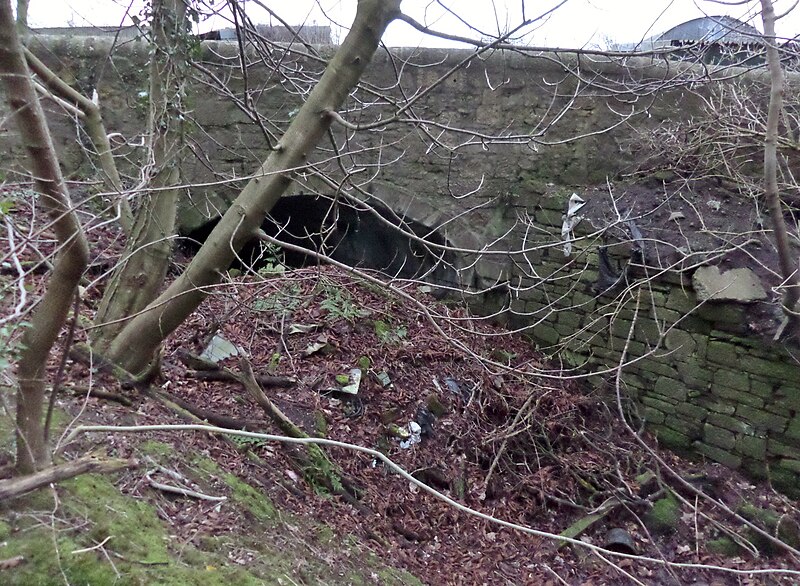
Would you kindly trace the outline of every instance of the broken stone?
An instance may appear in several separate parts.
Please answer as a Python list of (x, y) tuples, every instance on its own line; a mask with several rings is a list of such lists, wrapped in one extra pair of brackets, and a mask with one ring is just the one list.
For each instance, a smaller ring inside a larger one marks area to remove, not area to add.
[(749, 303), (768, 298), (767, 294), (759, 279), (750, 269), (744, 268), (733, 269), (722, 273), (717, 266), (708, 266), (697, 269), (692, 278), (693, 286), (699, 300), (726, 301), (735, 301), (745, 303)]

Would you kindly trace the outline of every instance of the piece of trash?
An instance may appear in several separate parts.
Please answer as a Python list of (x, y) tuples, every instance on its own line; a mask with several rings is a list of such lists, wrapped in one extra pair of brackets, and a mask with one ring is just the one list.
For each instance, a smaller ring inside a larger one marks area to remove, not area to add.
[(201, 359), (209, 360), (214, 363), (217, 363), (230, 357), (238, 355), (239, 351), (235, 345), (227, 340), (219, 334), (215, 334), (204, 351), (200, 356)]
[(566, 257), (570, 256), (572, 249), (572, 233), (574, 229), (582, 220), (582, 216), (576, 215), (586, 204), (585, 200), (573, 192), (569, 200), (567, 211), (562, 224), (561, 235), (564, 245), (564, 254)]
[(289, 335), (301, 333), (308, 333), (313, 331), (319, 327), (319, 324), (291, 324), (288, 329), (288, 333)]
[(390, 424), (387, 428), (388, 435), (402, 439), (410, 438), (411, 433), (407, 427), (401, 427), (395, 424)]
[(381, 385), (382, 387), (387, 388), (392, 388), (392, 382), (390, 377), (386, 371), (382, 371), (374, 374), (375, 377)]
[(348, 375), (337, 375), (337, 383), (340, 383), (340, 377), (343, 376), (346, 378), (344, 386), (340, 387), (340, 391), (348, 394), (355, 395), (358, 393), (362, 376), (362, 372), (360, 368), (351, 368)]
[(608, 533), (604, 547), (606, 549), (620, 553), (635, 555), (637, 554), (635, 544), (632, 537), (628, 531), (620, 528), (613, 528)]
[(416, 444), (421, 443), (421, 428), (419, 424), (415, 421), (411, 421), (408, 425), (408, 429), (411, 435), (407, 439), (400, 442), (400, 447), (403, 449), (407, 449)]
[(668, 219), (668, 221), (677, 221), (683, 219), (685, 219), (685, 215), (680, 211), (676, 211), (671, 213)]
[(422, 405), (418, 407), (415, 416), (415, 423), (417, 423), (420, 428), (420, 434), (427, 437), (433, 434), (433, 424), (436, 420), (436, 417), (426, 405)]
[(302, 353), (304, 357), (308, 357), (314, 354), (319, 353), (326, 353), (332, 350), (333, 346), (328, 342), (328, 337), (325, 335), (320, 335), (314, 343), (308, 345)]

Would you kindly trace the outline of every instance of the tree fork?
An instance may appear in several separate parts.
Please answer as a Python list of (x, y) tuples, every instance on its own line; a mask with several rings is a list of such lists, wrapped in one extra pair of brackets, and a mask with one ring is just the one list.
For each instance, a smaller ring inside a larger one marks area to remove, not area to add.
[(399, 15), (401, 0), (359, 0), (357, 12), (352, 28), (278, 145), (258, 170), (220, 221), (183, 274), (143, 312), (128, 322), (109, 346), (106, 356), (130, 372), (137, 372), (145, 368), (159, 344), (195, 310), (208, 293), (208, 289), (219, 282), (221, 274), (235, 258), (235, 254), (258, 230), (265, 214), (274, 206), (290, 183), (291, 174), (306, 167), (308, 154), (325, 134), (333, 119), (325, 112), (337, 110), (357, 83), (368, 65), (388, 24)]

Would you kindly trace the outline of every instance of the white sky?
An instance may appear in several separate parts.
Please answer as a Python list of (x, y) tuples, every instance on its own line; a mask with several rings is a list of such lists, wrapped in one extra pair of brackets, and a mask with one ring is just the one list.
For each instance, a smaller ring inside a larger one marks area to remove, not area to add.
[[(634, 42), (665, 31), (678, 24), (699, 16), (727, 14), (752, 24), (761, 31), (760, 1), (754, 0), (738, 5), (726, 5), (720, 0), (569, 0), (548, 18), (533, 26), (523, 40), (528, 44), (567, 47), (605, 47), (610, 42), (625, 43)], [(441, 8), (448, 7), (471, 26), (487, 34), (496, 34), (498, 29), (504, 32), (519, 21), (522, 5), (529, 19), (560, 3), (555, 0), (404, 0), (402, 7), (404, 12), (436, 29), (465, 36), (481, 36)], [(30, 0), (29, 22), (31, 26), (106, 25), (130, 24), (124, 17), (127, 9), (136, 14), (144, 3), (139, 0)], [(270, 23), (270, 17), (258, 4), (267, 5), (291, 24), (327, 24), (330, 19), (345, 28), (352, 20), (357, 0), (246, 0), (247, 13), (256, 23)], [(444, 42), (424, 37), (401, 21), (391, 25), (383, 39), (387, 44), (410, 46), (422, 45), (437, 46)], [(778, 22), (777, 35), (788, 37), (800, 36), (800, 6)], [(200, 29), (223, 28), (229, 25), (222, 15), (201, 24)], [(776, 10), (779, 14), (793, 5), (795, 0), (775, 0)], [(225, 6), (225, 0), (216, 0), (214, 6)]]

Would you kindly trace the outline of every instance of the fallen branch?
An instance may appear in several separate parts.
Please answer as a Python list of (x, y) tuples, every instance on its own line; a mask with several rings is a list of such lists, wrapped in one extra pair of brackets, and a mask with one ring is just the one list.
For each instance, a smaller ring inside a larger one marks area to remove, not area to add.
[[(194, 371), (187, 371), (188, 375), (199, 380), (212, 381), (219, 381), (240, 382), (236, 375), (226, 370), (196, 370)], [(266, 387), (290, 387), (296, 384), (296, 380), (290, 377), (285, 377), (257, 374), (253, 374), (254, 379), (260, 385)]]
[(134, 459), (102, 459), (95, 456), (86, 456), (79, 459), (52, 467), (23, 477), (0, 481), (0, 503), (23, 495), (48, 485), (70, 479), (85, 473), (107, 473), (139, 467), (139, 462)]
[(249, 421), (218, 414), (200, 407), (163, 391), (155, 391), (151, 390), (148, 394), (181, 416), (194, 421), (206, 421), (216, 426), (236, 430), (243, 430), (255, 432), (259, 432), (263, 427), (259, 422)]
[(24, 557), (20, 555), (4, 560), (0, 560), (0, 570), (5, 570), (12, 569), (20, 565), (26, 561)]
[(157, 481), (152, 478), (151, 475), (153, 471), (149, 471), (145, 476), (150, 486), (155, 489), (198, 499), (218, 502), (227, 500), (227, 497), (223, 496), (213, 496), (198, 492), (191, 489), (164, 484)]
[(96, 388), (92, 388), (70, 387), (68, 390), (73, 394), (80, 397), (90, 396), (99, 399), (117, 402), (127, 407), (133, 407), (133, 401), (121, 394)]
[[(353, 483), (346, 480), (341, 470), (328, 456), (321, 446), (310, 444), (305, 447), (305, 455), (293, 458), (300, 467), (303, 474), (310, 483), (323, 486), (332, 493), (355, 499), (358, 499), (358, 492)], [(276, 423), (283, 433), (292, 438), (306, 439), (310, 437), (287, 417), (266, 395), (259, 385), (254, 375), (251, 364), (243, 356), (240, 361), (241, 375), (226, 369), (227, 373), (240, 383), (272, 420)]]

